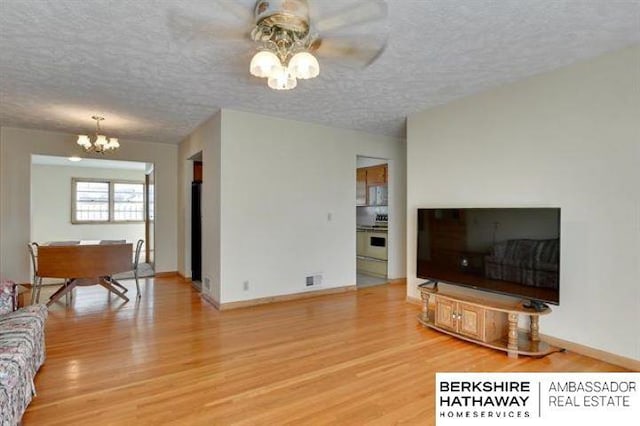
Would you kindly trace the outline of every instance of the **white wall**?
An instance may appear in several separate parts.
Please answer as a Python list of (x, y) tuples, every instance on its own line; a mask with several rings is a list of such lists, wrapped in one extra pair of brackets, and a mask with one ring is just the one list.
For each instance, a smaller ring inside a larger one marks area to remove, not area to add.
[(203, 279), (208, 278), (210, 282), (209, 288), (203, 283), (202, 291), (216, 301), (220, 301), (221, 266), (220, 245), (220, 219), (221, 127), (221, 114), (218, 113), (202, 124), (181, 142), (179, 152), (179, 209), (180, 213), (178, 230), (179, 242), (178, 254), (179, 258), (179, 272), (186, 277), (191, 277), (191, 194), (190, 189), (193, 176), (193, 163), (189, 159), (198, 153), (202, 151), (203, 172), (202, 195), (202, 273)]
[[(323, 289), (356, 284), (356, 206), (356, 159), (358, 155), (389, 159), (390, 217), (398, 219), (389, 224), (389, 277), (405, 277), (405, 222), (405, 142), (393, 138), (228, 110), (222, 110), (222, 191), (221, 198), (222, 274), (221, 299), (223, 303), (306, 291), (305, 277), (312, 274), (323, 273)], [(243, 281), (249, 281), (249, 291), (243, 291)], [(205, 172), (209, 169), (205, 158)]]
[(178, 271), (182, 276), (190, 278), (191, 274), (191, 185), (193, 178), (193, 162), (189, 159), (203, 150), (202, 135), (202, 125), (180, 143), (178, 155), (178, 174), (179, 178), (178, 189), (179, 208), (178, 219)]
[[(75, 135), (53, 132), (3, 127), (0, 134), (0, 276), (28, 283), (30, 266), (26, 246), (30, 238), (30, 175), (32, 154), (67, 156), (78, 153)], [(177, 271), (177, 163), (177, 145), (123, 140), (118, 151), (110, 155), (112, 159), (155, 163), (156, 185), (155, 260), (157, 272)]]
[(562, 208), (561, 231), (561, 303), (551, 315), (542, 319), (541, 331), (550, 335), (631, 358), (640, 359), (640, 335), (637, 330), (640, 319), (640, 98), (640, 48), (633, 47), (416, 114), (409, 117), (407, 154), (408, 162), (408, 296), (417, 297), (415, 270), (416, 232), (416, 208), (421, 207), (445, 207), (558, 206)]
[(145, 182), (145, 171), (117, 169), (43, 165), (31, 164), (31, 240), (39, 242), (47, 241), (121, 239), (134, 242), (140, 239), (145, 239), (145, 223), (77, 224), (71, 224), (72, 178), (100, 178), (120, 180), (127, 180)]

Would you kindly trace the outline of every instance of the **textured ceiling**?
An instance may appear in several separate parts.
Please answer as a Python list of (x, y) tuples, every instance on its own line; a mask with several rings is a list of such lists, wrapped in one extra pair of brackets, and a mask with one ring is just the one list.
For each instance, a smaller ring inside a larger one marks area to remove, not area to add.
[[(252, 46), (245, 41), (220, 41), (213, 36), (244, 25), (238, 17), (215, 7), (215, 0), (0, 0), (0, 125), (87, 133), (93, 126), (90, 116), (99, 112), (107, 118), (104, 124), (106, 134), (131, 139), (176, 143), (220, 108), (228, 108), (401, 137), (405, 134), (406, 115), (493, 87), (640, 42), (640, 1), (627, 0), (389, 0), (388, 47), (379, 60), (364, 70), (321, 59), (322, 74), (318, 79), (300, 82), (296, 90), (278, 93), (267, 88), (264, 80), (249, 77), (247, 70)], [(194, 25), (193, 35), (170, 25), (172, 12), (221, 24), (208, 27)], [(318, 13), (345, 0), (316, 0)], [(237, 0), (250, 9), (254, 0)]]

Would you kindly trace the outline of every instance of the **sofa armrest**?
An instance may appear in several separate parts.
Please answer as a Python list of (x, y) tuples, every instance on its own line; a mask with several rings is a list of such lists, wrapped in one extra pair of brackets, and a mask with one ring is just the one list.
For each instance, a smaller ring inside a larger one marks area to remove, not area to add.
[(14, 311), (17, 309), (17, 283), (10, 281), (2, 281), (0, 284), (0, 316)]

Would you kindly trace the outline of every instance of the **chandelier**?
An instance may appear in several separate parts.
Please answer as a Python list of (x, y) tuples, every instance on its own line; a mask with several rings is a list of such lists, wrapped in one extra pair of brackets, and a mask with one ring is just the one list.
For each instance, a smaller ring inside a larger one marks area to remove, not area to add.
[(88, 135), (78, 135), (77, 144), (81, 146), (86, 152), (93, 152), (103, 154), (107, 152), (111, 152), (117, 150), (120, 146), (117, 138), (107, 138), (105, 135), (101, 134), (100, 122), (105, 120), (104, 118), (99, 116), (92, 116), (91, 118), (96, 121), (96, 129), (94, 142), (92, 141)]
[[(267, 79), (269, 87), (275, 90), (290, 90), (296, 88), (298, 79), (310, 79), (318, 76), (320, 69), (318, 61), (310, 51), (314, 45), (315, 37), (311, 34), (309, 24), (309, 12), (307, 2), (301, 0), (285, 2), (281, 0), (273, 2), (259, 0), (255, 7), (256, 24), (251, 33), (251, 37), (258, 45), (258, 51), (253, 57), (250, 64), (250, 73), (254, 76)], [(285, 11), (278, 8), (287, 5)]]

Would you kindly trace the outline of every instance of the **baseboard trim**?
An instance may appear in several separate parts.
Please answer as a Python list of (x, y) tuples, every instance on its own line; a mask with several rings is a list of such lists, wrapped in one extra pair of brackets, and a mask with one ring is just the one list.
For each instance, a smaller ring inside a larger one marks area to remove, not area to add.
[(640, 371), (640, 361), (630, 358), (622, 356), (605, 351), (569, 341), (551, 336), (540, 333), (540, 338), (550, 344), (554, 346), (560, 347), (576, 353), (603, 361), (612, 364), (636, 371)]
[(192, 282), (192, 277), (188, 277), (183, 275), (179, 272), (177, 272), (178, 277), (182, 279), (183, 281), (188, 283), (191, 282)]
[(283, 295), (260, 298), (243, 301), (223, 303), (219, 305), (219, 309), (223, 311), (250, 307), (267, 304), (304, 299), (326, 295), (348, 292), (357, 290), (356, 285), (351, 285), (347, 286), (312, 291)]
[(406, 278), (394, 278), (396, 279), (391, 279), (387, 282), (390, 284), (405, 284), (406, 286)]
[(418, 305), (422, 305), (422, 303), (420, 299), (415, 297), (407, 296), (406, 298), (406, 302), (411, 304)]
[(168, 278), (180, 276), (181, 275), (177, 272), (179, 271), (167, 271), (165, 272), (156, 272), (154, 275), (155, 278)]
[(204, 293), (201, 293), (201, 298), (207, 303), (211, 305), (218, 310), (222, 310), (220, 308), (220, 304), (214, 299), (208, 295)]

